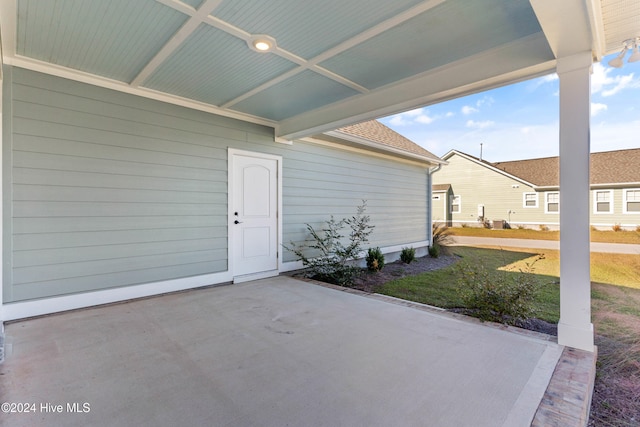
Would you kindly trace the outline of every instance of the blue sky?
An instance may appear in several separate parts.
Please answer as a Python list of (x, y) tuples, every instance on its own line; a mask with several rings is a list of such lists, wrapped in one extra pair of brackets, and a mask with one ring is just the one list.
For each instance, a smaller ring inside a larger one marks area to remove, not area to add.
[[(440, 157), (453, 148), (479, 157), (481, 142), (483, 145), (483, 158), (491, 162), (553, 156), (558, 156), (558, 117), (559, 103), (557, 74), (547, 76), (438, 104), (383, 118), (381, 122)], [(605, 58), (602, 62), (594, 64), (591, 79), (592, 92), (591, 103), (591, 152), (598, 152), (629, 148), (640, 148), (640, 62), (626, 63), (621, 70), (605, 65), (614, 55)]]

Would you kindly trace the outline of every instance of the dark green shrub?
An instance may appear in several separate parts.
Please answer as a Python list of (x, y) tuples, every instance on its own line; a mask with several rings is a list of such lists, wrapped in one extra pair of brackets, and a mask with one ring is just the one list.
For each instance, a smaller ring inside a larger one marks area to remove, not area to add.
[(428, 251), (429, 255), (433, 258), (438, 258), (440, 254), (440, 245), (434, 241), (433, 245), (429, 246)]
[(403, 248), (401, 253), (400, 256), (401, 261), (407, 264), (409, 264), (413, 261), (415, 260), (415, 249), (412, 247), (406, 247), (404, 248)]
[[(361, 205), (357, 206), (357, 215), (337, 221), (332, 215), (323, 230), (317, 231), (308, 223), (306, 227), (312, 239), (300, 244), (291, 241), (289, 246), (283, 245), (285, 249), (293, 252), (308, 270), (306, 275), (315, 279), (344, 286), (351, 286), (361, 269), (353, 264), (363, 250), (363, 246), (368, 242), (368, 236), (373, 232), (374, 226), (369, 225), (370, 217), (364, 214), (366, 207), (366, 200)], [(314, 250), (321, 255), (309, 258), (308, 253)], [(348, 227), (350, 231), (348, 236), (344, 235), (343, 229)]]
[(459, 265), (459, 278), (457, 290), (467, 309), (472, 310), (476, 316), (483, 320), (511, 324), (527, 319), (534, 314), (534, 302), (538, 289), (531, 273), (534, 262), (528, 266), (528, 271), (515, 273), (511, 272), (490, 272), (482, 265), (472, 265), (465, 263)]
[(383, 269), (385, 261), (384, 260), (384, 256), (379, 247), (374, 248), (376, 249), (370, 248), (368, 251), (366, 258), (366, 264), (369, 271), (380, 271)]

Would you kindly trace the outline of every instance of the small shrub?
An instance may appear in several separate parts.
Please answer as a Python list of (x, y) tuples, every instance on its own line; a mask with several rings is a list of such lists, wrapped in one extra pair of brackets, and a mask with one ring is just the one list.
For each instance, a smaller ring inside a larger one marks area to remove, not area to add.
[(635, 231), (639, 233), (640, 233), (640, 225), (637, 225)]
[(527, 271), (522, 271), (518, 273), (491, 273), (482, 265), (459, 264), (459, 278), (457, 290), (467, 309), (474, 311), (476, 316), (483, 320), (511, 324), (528, 319), (534, 312), (534, 302), (538, 289), (532, 274), (534, 262), (527, 266)]
[(400, 256), (401, 261), (407, 264), (409, 264), (415, 260), (415, 249), (412, 247), (407, 247), (403, 248), (401, 253)]
[(461, 227), (463, 228), (467, 228), (470, 226), (466, 223), (461, 223)]
[(615, 232), (623, 231), (622, 230), (622, 226), (619, 224), (615, 224), (612, 226), (612, 230)]
[(374, 248), (376, 249), (371, 248), (369, 249), (366, 257), (366, 261), (367, 267), (369, 271), (380, 271), (383, 269), (385, 261), (384, 260), (384, 256), (379, 247)]
[(525, 225), (521, 224), (518, 224), (520, 225), (517, 225), (517, 229), (521, 230), (526, 229)]
[(590, 229), (593, 233), (593, 231), (598, 231), (597, 227), (596, 227), (592, 225), (591, 224)]
[(434, 241), (433, 245), (429, 246), (428, 251), (429, 255), (433, 258), (438, 258), (440, 254), (440, 245)]
[[(374, 226), (369, 225), (370, 217), (364, 214), (366, 207), (366, 200), (361, 205), (357, 206), (357, 215), (337, 221), (332, 215), (323, 230), (317, 231), (308, 223), (306, 227), (312, 239), (301, 244), (292, 242), (288, 245), (282, 245), (285, 249), (293, 252), (308, 270), (306, 275), (315, 279), (343, 286), (351, 286), (361, 270), (351, 262), (359, 257), (364, 245), (368, 242), (368, 236), (373, 232)], [(309, 250), (319, 252), (320, 256), (312, 257), (308, 256)], [(345, 237), (343, 230), (346, 226), (350, 230), (349, 235)]]
[(540, 224), (539, 227), (540, 230), (545, 232), (548, 231), (549, 231), (549, 227), (543, 224)]

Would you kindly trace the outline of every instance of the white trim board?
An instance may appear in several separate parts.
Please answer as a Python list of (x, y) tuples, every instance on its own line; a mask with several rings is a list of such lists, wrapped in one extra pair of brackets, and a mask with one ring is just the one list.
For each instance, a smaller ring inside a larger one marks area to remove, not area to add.
[(2, 321), (7, 321), (20, 319), (71, 310), (124, 301), (191, 289), (230, 282), (232, 278), (229, 271), (144, 284), (90, 292), (6, 304), (2, 306)]

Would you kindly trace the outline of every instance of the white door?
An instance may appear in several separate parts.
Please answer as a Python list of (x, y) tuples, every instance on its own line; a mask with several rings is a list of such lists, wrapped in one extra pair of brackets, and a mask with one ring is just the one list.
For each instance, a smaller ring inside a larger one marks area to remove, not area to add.
[(278, 202), (278, 159), (270, 156), (261, 156), (260, 154), (230, 153), (231, 157), (232, 180), (231, 185), (230, 218), (232, 254), (233, 258), (232, 265), (234, 281), (238, 281), (238, 276), (251, 275), (268, 272), (273, 272), (277, 275), (278, 261), (278, 220), (277, 216)]

